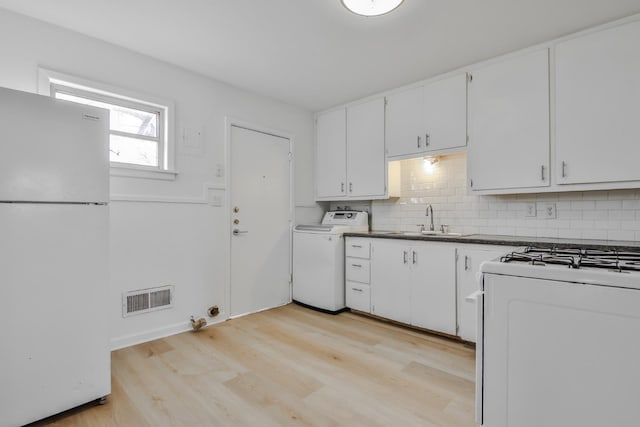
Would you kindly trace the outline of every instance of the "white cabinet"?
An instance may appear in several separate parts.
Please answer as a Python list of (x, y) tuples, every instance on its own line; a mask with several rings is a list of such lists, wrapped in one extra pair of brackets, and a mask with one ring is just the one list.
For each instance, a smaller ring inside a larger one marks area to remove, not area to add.
[(381, 98), (318, 115), (316, 125), (316, 200), (352, 200), (381, 199), (387, 197), (387, 167), (385, 153), (384, 128), (384, 99)]
[(347, 169), (346, 154), (346, 110), (343, 108), (318, 115), (316, 122), (316, 195), (318, 199), (338, 197), (344, 197), (346, 194), (346, 173)]
[(384, 133), (384, 99), (380, 98), (347, 108), (347, 189), (349, 198), (365, 199), (384, 198), (386, 191), (386, 163)]
[(473, 71), (469, 86), (469, 121), (468, 176), (470, 189), (474, 191), (538, 188), (549, 186), (550, 127), (549, 122), (549, 69), (548, 48), (498, 62)]
[(373, 239), (371, 247), (371, 314), (409, 324), (411, 320), (411, 273), (409, 260), (411, 249), (405, 240), (397, 240)]
[(373, 314), (419, 327), (450, 334), (455, 334), (456, 323), (455, 272), (455, 247), (446, 243), (412, 242), (403, 240), (377, 239), (372, 242), (371, 253), (371, 306)]
[(390, 158), (422, 153), (425, 149), (424, 144), (424, 133), (421, 121), (423, 86), (409, 89), (387, 96), (386, 101), (386, 122), (385, 137), (387, 145), (387, 154)]
[(637, 162), (640, 157), (640, 139), (638, 135), (638, 122), (640, 115), (640, 22), (632, 22), (562, 42), (557, 45), (555, 58), (556, 84), (556, 171), (558, 184), (575, 184), (629, 181), (640, 180), (640, 169)]
[(345, 240), (345, 290), (346, 306), (354, 310), (369, 313), (371, 312), (370, 290), (370, 239), (347, 237)]
[(467, 73), (446, 78), (387, 96), (386, 129), (387, 155), (391, 158), (409, 157), (428, 153), (449, 151), (466, 146), (467, 134)]
[(475, 302), (469, 302), (464, 299), (476, 291), (480, 290), (480, 266), (483, 262), (495, 259), (515, 249), (510, 247), (489, 245), (485, 246), (476, 246), (462, 245), (458, 247), (457, 266), (457, 297), (458, 335), (464, 340), (472, 342), (476, 342), (476, 326), (477, 322)]
[(411, 246), (411, 253), (410, 266), (412, 271), (411, 284), (411, 325), (445, 333), (452, 335), (456, 334), (456, 291), (455, 274), (455, 247), (445, 243), (421, 242)]

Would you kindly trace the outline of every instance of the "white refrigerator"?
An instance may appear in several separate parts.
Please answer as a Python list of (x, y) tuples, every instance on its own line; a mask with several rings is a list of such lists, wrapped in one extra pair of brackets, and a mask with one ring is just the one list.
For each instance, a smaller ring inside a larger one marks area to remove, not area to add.
[(109, 157), (108, 139), (109, 111), (53, 99), (49, 97), (0, 88), (0, 426), (15, 426), (32, 422), (107, 396), (111, 392), (109, 339), (107, 312), (108, 285)]

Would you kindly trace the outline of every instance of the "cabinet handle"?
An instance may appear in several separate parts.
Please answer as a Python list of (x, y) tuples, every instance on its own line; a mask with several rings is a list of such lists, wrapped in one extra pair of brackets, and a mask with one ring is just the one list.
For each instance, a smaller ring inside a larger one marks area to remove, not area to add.
[(350, 288), (354, 291), (359, 292), (363, 292), (363, 289), (357, 288), (352, 288), (354, 287)]
[(362, 268), (362, 265), (358, 264), (350, 264), (353, 266), (351, 267)]
[(421, 138), (419, 135), (417, 138), (417, 148), (421, 148)]
[(561, 165), (562, 167), (562, 172), (561, 174), (563, 178), (566, 177), (566, 162), (562, 161)]
[(403, 260), (404, 264), (407, 264), (408, 262), (408, 253), (407, 251), (403, 251)]
[(430, 135), (427, 133), (425, 136), (425, 147), (428, 147), (430, 144)]
[(545, 181), (545, 167), (543, 164), (541, 167), (541, 180), (544, 181)]
[(464, 270), (467, 271), (469, 270), (469, 266), (468, 262), (469, 258), (467, 255), (465, 255), (464, 260)]
[(349, 192), (352, 193), (352, 182), (350, 182), (349, 185)]
[(351, 245), (353, 249), (354, 248), (362, 248), (362, 246), (360, 245)]
[(413, 265), (417, 264), (417, 254), (414, 250), (412, 253), (412, 257)]
[(345, 184), (343, 181), (341, 184), (341, 193), (344, 193), (344, 188)]

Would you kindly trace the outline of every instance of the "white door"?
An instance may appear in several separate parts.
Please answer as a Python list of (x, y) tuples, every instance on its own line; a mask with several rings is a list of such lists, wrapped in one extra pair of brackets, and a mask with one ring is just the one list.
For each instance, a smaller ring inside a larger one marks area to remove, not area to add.
[(289, 139), (231, 125), (230, 153), (231, 157), (231, 174), (230, 191), (231, 226), (230, 316), (237, 316), (287, 304), (290, 300), (290, 229), (291, 209), (290, 186), (290, 143)]

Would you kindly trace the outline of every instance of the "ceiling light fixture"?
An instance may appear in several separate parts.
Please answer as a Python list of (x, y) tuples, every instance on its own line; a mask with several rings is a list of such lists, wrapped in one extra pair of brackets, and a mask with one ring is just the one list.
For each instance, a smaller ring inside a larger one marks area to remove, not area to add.
[(341, 0), (343, 5), (353, 13), (364, 16), (379, 16), (388, 13), (392, 11), (402, 4), (404, 0)]

